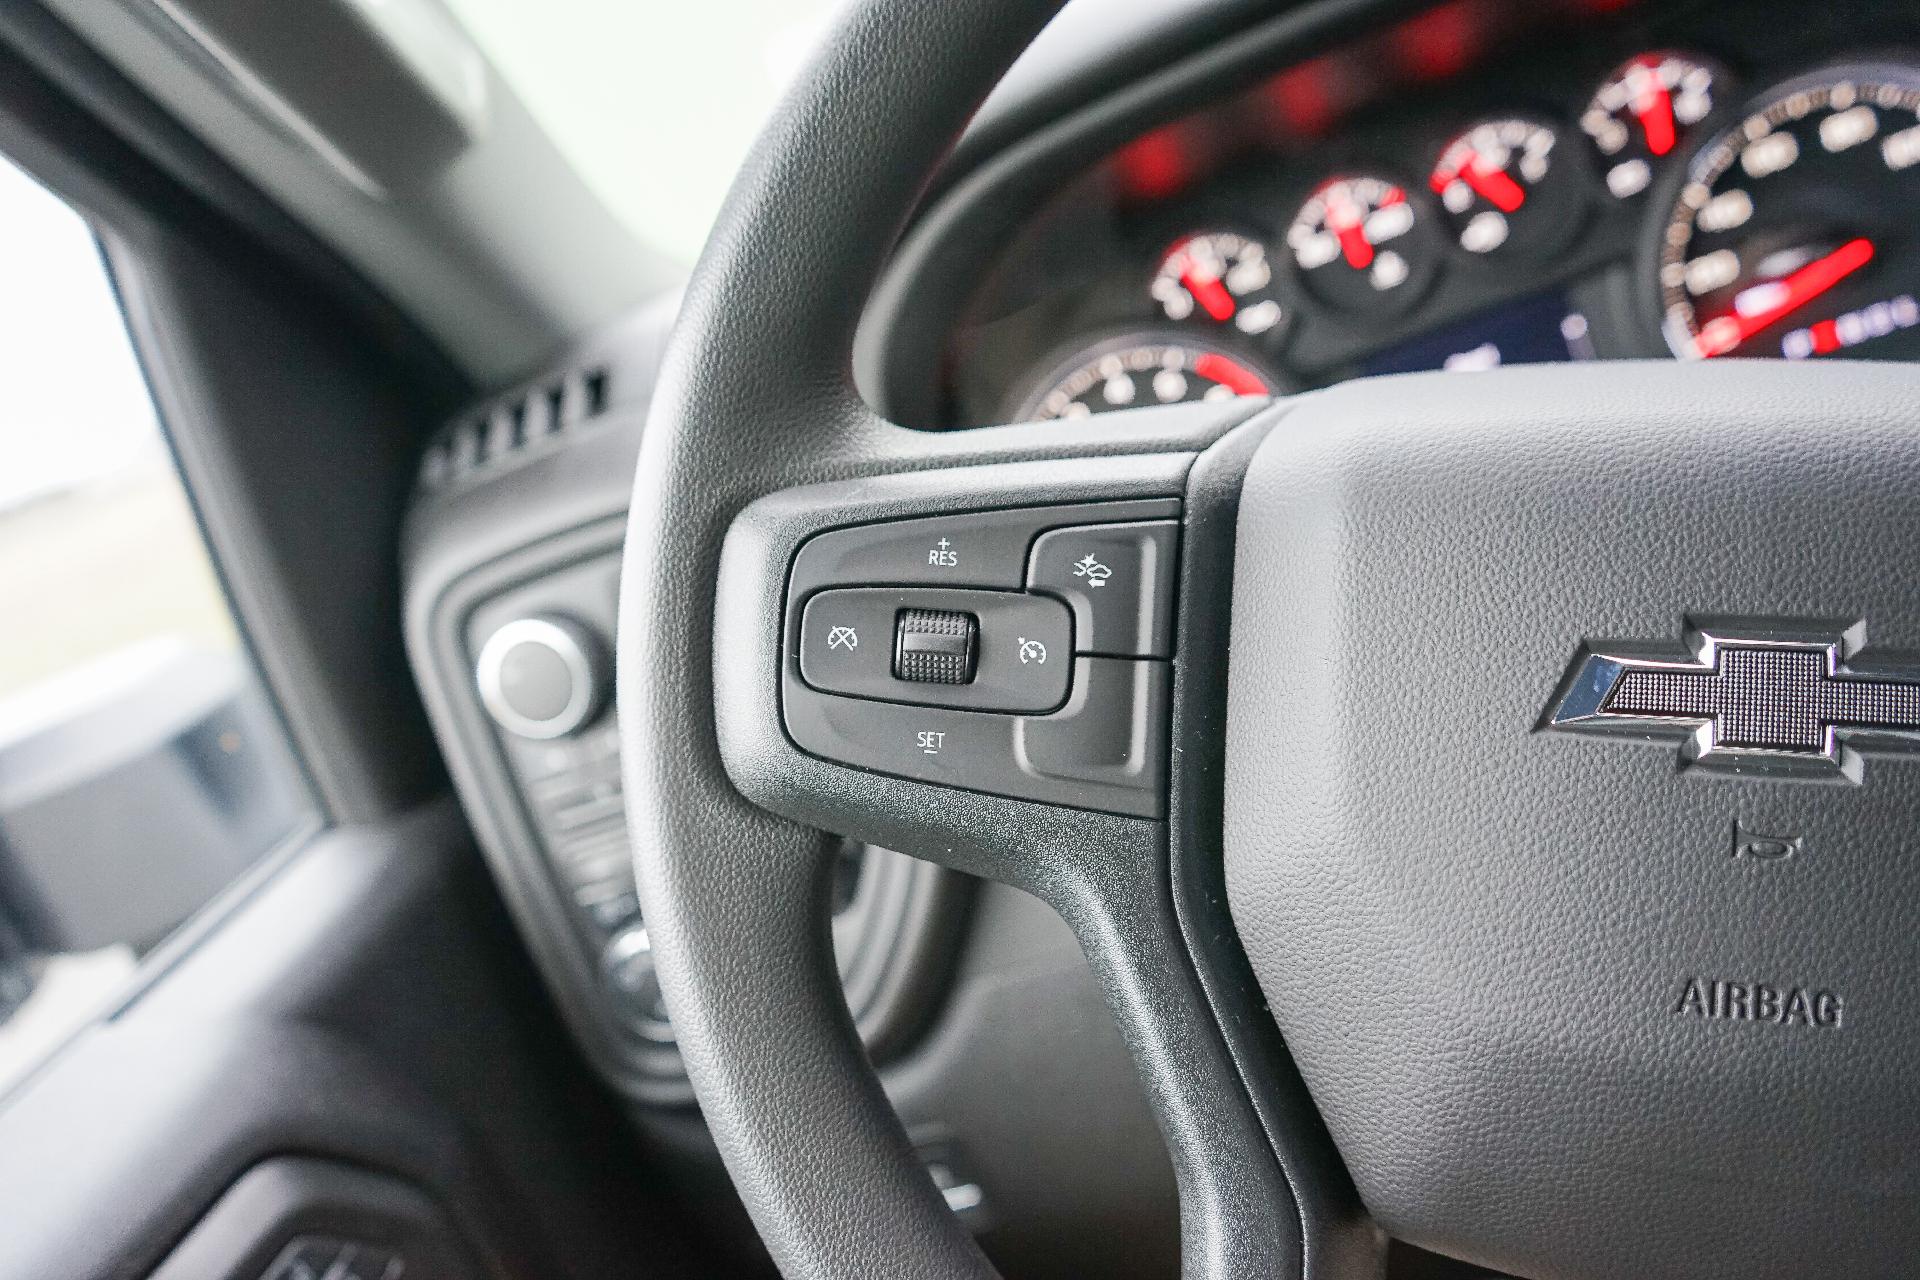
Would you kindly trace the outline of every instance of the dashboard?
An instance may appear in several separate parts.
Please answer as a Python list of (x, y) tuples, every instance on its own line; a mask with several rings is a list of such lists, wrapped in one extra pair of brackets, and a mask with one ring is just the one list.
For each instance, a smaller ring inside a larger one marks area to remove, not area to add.
[(1502, 364), (1643, 357), (1913, 358), (1920, 354), (1920, 242), (1920, 19), (1895, 4), (1848, 5), (1784, 22), (1764, 5), (1512, 4), (1456, 0), (1354, 35), (1130, 137), (1052, 181), (1050, 193), (984, 257), (956, 296), (938, 356), (941, 403), (926, 408), (941, 426), (1074, 418), (1144, 405), (1298, 391), (1361, 376), (1429, 369), (1478, 370)]

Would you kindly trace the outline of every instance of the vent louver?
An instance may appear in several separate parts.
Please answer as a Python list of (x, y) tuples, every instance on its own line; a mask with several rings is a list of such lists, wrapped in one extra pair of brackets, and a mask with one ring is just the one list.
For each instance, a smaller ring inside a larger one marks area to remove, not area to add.
[(475, 415), (462, 418), (442, 430), (431, 443), (422, 462), (419, 478), (421, 489), (436, 490), (509, 467), (547, 441), (558, 441), (598, 418), (609, 402), (609, 375), (603, 366), (573, 369), (556, 378), (542, 380), (500, 400)]

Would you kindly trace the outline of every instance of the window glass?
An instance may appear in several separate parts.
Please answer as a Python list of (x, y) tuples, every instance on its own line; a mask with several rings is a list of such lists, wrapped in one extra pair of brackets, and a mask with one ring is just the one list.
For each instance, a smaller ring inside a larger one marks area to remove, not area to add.
[(0, 886), (0, 1091), (99, 1009), (146, 953), (240, 873), (308, 820), (306, 794), (244, 652), (159, 426), (91, 230), (70, 208), (11, 165), (0, 163), (0, 464)]
[(709, 0), (694, 4), (640, 3), (628, 0), (450, 0), (450, 8), (562, 152), (641, 241), (689, 265), (697, 254), (728, 187), (769, 110), (827, 27), (842, 0)]

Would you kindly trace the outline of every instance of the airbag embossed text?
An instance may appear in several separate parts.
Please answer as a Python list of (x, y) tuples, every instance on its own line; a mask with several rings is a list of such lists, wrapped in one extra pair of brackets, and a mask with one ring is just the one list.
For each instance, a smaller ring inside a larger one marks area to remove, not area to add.
[(1686, 977), (1676, 1003), (1671, 1006), (1673, 1014), (1708, 1020), (1738, 1021), (1819, 1028), (1838, 1028), (1842, 1025), (1843, 1001), (1837, 993), (1798, 986), (1782, 987), (1762, 982), (1743, 982), (1723, 979)]

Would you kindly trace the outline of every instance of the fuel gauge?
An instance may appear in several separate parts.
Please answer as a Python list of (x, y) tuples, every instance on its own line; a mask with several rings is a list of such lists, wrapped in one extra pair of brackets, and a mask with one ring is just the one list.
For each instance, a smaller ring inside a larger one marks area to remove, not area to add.
[(1654, 165), (1677, 150), (1687, 131), (1712, 111), (1722, 75), (1703, 60), (1671, 52), (1650, 52), (1636, 56), (1617, 68), (1598, 88), (1579, 121), (1602, 159), (1606, 186), (1616, 198), (1624, 200), (1641, 194), (1652, 182)]
[(1414, 302), (1431, 278), (1438, 261), (1438, 247), (1402, 185), (1374, 175), (1346, 175), (1327, 180), (1311, 194), (1290, 223), (1286, 239), (1305, 286), (1328, 305), (1354, 311), (1403, 308)]
[(1483, 121), (1464, 131), (1445, 147), (1428, 181), (1460, 246), (1469, 253), (1489, 259), (1544, 255), (1564, 243), (1577, 228), (1582, 210), (1584, 181), (1574, 158), (1564, 155), (1555, 130), (1543, 123), (1517, 116)]
[(1168, 319), (1230, 326), (1247, 335), (1278, 335), (1288, 317), (1274, 289), (1274, 272), (1265, 246), (1255, 238), (1228, 231), (1205, 231), (1182, 237), (1164, 253), (1151, 282), (1150, 293)]

